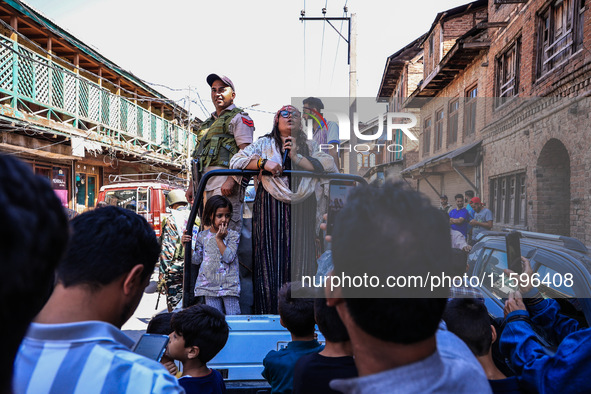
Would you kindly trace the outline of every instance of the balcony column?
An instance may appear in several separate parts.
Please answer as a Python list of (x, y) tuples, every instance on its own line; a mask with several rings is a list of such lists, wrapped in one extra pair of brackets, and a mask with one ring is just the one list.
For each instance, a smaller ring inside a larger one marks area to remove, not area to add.
[[(47, 54), (46, 56), (48, 63), (48, 102), (50, 109), (52, 102), (52, 90), (53, 83), (52, 85), (53, 66), (52, 62), (53, 54), (52, 48), (53, 44), (53, 40), (51, 36), (48, 36), (46, 47)], [(50, 119), (51, 115), (51, 109), (47, 111), (47, 118)]]
[(81, 103), (80, 97), (80, 93), (81, 89), (80, 90), (79, 67), (80, 57), (79, 53), (75, 53), (73, 60), (74, 66), (74, 73), (76, 76), (76, 95), (75, 99), (76, 107), (76, 118), (74, 121), (74, 127), (79, 128), (80, 109)]
[(10, 38), (12, 41), (17, 42), (18, 42), (18, 20), (17, 16), (13, 15), (10, 18), (10, 25), (13, 30), (11, 33)]
[(13, 92), (13, 96), (11, 102), (12, 107), (16, 109), (17, 107), (18, 81), (18, 33), (18, 18), (14, 15), (10, 17), (10, 25), (13, 30), (11, 33), (10, 37), (13, 42), (12, 44), (13, 50), (13, 70), (12, 80), (13, 84), (12, 88)]
[[(103, 70), (102, 66), (99, 66), (98, 71), (98, 77), (99, 95), (98, 118), (99, 124), (104, 124), (103, 117), (103, 88), (102, 90), (103, 84)], [(99, 131), (101, 131), (101, 126), (99, 125)]]

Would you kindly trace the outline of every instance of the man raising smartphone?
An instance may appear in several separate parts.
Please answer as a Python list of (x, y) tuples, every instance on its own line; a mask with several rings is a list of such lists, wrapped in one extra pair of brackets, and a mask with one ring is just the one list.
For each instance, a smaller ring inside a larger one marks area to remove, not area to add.
[[(581, 327), (577, 321), (561, 314), (558, 302), (550, 298), (544, 298), (532, 284), (533, 270), (529, 260), (522, 257), (523, 273), (527, 275), (527, 280), (521, 282), (519, 291), (510, 293), (504, 309), (506, 325), (501, 335), (500, 346), (501, 353), (509, 359), (520, 381), (530, 392), (563, 392), (567, 387), (570, 392), (587, 392), (589, 387), (588, 372), (591, 368), (591, 329)], [(537, 335), (531, 325), (535, 325), (554, 337), (560, 342), (554, 354), (550, 355), (537, 339)], [(511, 274), (511, 270), (505, 270), (506, 273)]]

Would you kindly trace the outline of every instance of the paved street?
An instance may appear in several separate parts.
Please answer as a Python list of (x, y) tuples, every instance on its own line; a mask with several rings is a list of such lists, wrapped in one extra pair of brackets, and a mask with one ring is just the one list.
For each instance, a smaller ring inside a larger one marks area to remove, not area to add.
[(157, 311), (155, 308), (158, 297), (157, 288), (158, 272), (156, 268), (150, 280), (150, 283), (146, 289), (139, 305), (134, 314), (124, 325), (122, 329), (129, 337), (137, 341), (143, 333), (145, 333), (148, 323), (154, 315), (167, 310), (166, 305), (166, 298), (161, 296)]

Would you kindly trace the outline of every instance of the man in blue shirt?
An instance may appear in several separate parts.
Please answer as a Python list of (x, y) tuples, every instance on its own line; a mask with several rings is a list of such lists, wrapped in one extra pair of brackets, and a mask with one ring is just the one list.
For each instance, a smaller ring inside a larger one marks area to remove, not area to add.
[(134, 342), (120, 331), (120, 327), (132, 316), (140, 301), (158, 259), (160, 248), (154, 231), (144, 218), (126, 209), (110, 206), (91, 211), (78, 216), (71, 221), (71, 239), (65, 254), (56, 270), (56, 284), (50, 298), (32, 324), (20, 348), (15, 363), (14, 394), (43, 392), (56, 393), (90, 392), (117, 393), (173, 393), (184, 392), (174, 377), (159, 363), (131, 351)]
[(449, 220), (452, 229), (460, 232), (466, 239), (467, 235), (468, 223), (470, 220), (470, 216), (468, 212), (464, 206), (464, 196), (461, 194), (456, 194), (455, 199), (457, 208), (451, 210), (449, 213), (450, 220)]

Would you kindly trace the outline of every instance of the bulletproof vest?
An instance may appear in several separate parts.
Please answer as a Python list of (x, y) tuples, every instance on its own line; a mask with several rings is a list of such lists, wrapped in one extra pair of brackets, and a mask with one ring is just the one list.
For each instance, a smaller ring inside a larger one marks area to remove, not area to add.
[(201, 126), (198, 136), (198, 144), (192, 156), (200, 162), (198, 168), (201, 173), (205, 167), (216, 166), (228, 167), (231, 157), (239, 151), (239, 150), (233, 135), (229, 131), (229, 125), (231, 121), (236, 115), (243, 110), (237, 107), (232, 110), (224, 113), (216, 119), (210, 118)]

